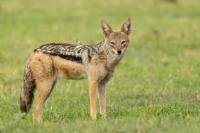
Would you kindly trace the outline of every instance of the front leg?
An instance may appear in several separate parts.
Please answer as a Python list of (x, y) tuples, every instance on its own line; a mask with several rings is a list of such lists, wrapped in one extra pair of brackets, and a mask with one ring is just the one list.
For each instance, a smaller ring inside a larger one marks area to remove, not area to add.
[(105, 119), (107, 115), (106, 112), (106, 96), (105, 83), (100, 83), (98, 86), (99, 101), (100, 113), (102, 118)]
[(90, 105), (90, 115), (93, 120), (96, 120), (96, 89), (98, 85), (98, 82), (95, 80), (90, 80), (89, 83), (89, 91)]

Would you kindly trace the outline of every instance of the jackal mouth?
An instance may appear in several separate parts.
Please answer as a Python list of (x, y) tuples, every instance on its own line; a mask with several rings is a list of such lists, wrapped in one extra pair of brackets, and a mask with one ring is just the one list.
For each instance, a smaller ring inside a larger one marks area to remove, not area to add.
[(125, 49), (119, 50), (113, 49), (112, 47), (111, 52), (112, 54), (118, 56), (122, 56), (124, 53)]

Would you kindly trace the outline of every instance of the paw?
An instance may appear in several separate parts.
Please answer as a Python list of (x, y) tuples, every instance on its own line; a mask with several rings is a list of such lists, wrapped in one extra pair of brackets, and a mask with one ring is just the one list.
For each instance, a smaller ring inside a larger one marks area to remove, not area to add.
[(96, 120), (96, 112), (91, 112), (90, 115), (92, 119), (92, 120)]

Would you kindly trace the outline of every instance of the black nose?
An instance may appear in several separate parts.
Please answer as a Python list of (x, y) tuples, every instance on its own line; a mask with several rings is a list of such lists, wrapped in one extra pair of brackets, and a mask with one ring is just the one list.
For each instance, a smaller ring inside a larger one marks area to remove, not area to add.
[(120, 55), (121, 54), (121, 50), (119, 50), (116, 52)]

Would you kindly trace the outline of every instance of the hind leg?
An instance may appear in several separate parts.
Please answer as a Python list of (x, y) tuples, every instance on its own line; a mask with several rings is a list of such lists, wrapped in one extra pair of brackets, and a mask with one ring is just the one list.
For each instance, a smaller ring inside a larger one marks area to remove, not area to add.
[(42, 116), (41, 112), (42, 106), (43, 105), (50, 94), (56, 82), (56, 79), (54, 77), (50, 77), (43, 80), (40, 80), (40, 81), (36, 83), (37, 88), (36, 93), (36, 98), (35, 102), (33, 106), (33, 120), (38, 123), (40, 123), (42, 120)]
[(30, 63), (30, 67), (32, 74), (34, 81), (35, 79), (36, 90), (35, 95), (36, 93), (35, 99), (36, 97), (33, 107), (33, 120), (39, 123), (40, 122), (42, 121), (41, 110), (42, 106), (50, 94), (52, 90), (56, 80), (56, 76), (55, 71), (53, 67), (53, 62), (50, 56), (40, 53), (34, 53), (31, 58)]

